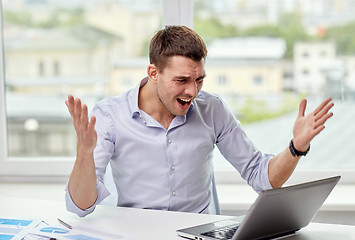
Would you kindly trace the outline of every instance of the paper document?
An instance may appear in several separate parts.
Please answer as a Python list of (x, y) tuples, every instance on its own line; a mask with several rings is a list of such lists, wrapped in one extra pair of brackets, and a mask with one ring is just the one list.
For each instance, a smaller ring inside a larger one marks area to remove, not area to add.
[(6, 218), (0, 218), (0, 240), (20, 240), (37, 226), (43, 221), (36, 219), (26, 219)]
[(74, 224), (72, 229), (67, 228), (62, 225), (49, 225), (45, 223), (39, 225), (30, 232), (24, 237), (24, 240), (30, 240), (39, 239), (48, 240), (52, 239), (61, 240), (126, 240), (132, 237), (127, 235), (121, 234), (115, 234), (95, 229), (91, 227), (85, 226), (78, 224)]

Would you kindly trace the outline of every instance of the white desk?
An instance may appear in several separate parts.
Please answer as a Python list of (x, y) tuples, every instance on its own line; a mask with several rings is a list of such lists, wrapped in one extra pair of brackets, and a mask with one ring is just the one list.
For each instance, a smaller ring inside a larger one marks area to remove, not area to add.
[[(62, 218), (70, 223), (80, 222), (111, 233), (120, 233), (132, 235), (132, 239), (147, 240), (183, 240), (183, 238), (178, 237), (175, 231), (177, 229), (218, 220), (229, 218), (228, 216), (222, 216), (198, 214), (149, 210), (103, 206), (98, 206), (93, 213), (83, 218), (80, 218), (66, 211), (64, 201), (45, 201), (29, 199), (13, 198), (0, 198), (0, 217), (30, 218), (39, 218), (51, 224), (57, 224), (56, 219), (58, 217)], [(347, 240), (355, 240), (355, 226), (310, 223), (310, 225), (300, 231), (295, 235), (283, 239), (308, 240), (332, 240), (336, 239)]]

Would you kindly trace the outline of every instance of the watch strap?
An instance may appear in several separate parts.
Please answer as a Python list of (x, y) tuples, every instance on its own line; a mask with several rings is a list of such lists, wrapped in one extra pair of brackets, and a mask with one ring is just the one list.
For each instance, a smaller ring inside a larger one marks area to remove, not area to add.
[(292, 155), (293, 156), (295, 157), (306, 156), (310, 149), (310, 144), (307, 150), (303, 152), (301, 151), (299, 151), (294, 147), (293, 140), (291, 140), (289, 145), (289, 149)]

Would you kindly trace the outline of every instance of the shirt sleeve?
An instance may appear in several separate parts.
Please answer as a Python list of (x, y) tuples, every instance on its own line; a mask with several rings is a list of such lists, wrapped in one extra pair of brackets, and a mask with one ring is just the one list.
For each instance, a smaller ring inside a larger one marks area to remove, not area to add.
[(78, 215), (78, 216), (83, 217), (93, 212), (97, 204), (98, 204), (108, 196), (111, 195), (107, 189), (104, 184), (104, 177), (106, 170), (106, 168), (111, 158), (114, 151), (114, 139), (113, 135), (112, 122), (108, 114), (104, 109), (104, 106), (101, 102), (101, 105), (97, 104), (94, 108), (91, 115), (96, 116), (96, 123), (95, 128), (98, 136), (97, 140), (97, 144), (94, 151), (94, 156), (96, 175), (97, 176), (96, 185), (98, 195), (97, 199), (93, 205), (87, 209), (84, 210), (76, 206), (71, 197), (68, 188), (68, 184), (66, 187), (66, 191), (65, 198), (67, 210)]
[[(109, 195), (109, 193), (105, 187), (103, 183), (98, 180), (96, 185), (98, 190), (98, 197), (93, 205), (86, 209), (82, 209), (77, 206), (73, 201), (69, 192), (68, 187), (68, 183), (65, 189), (65, 197), (66, 207), (68, 211), (76, 214), (80, 217), (83, 217), (93, 212), (97, 205), (105, 198)], [(99, 186), (102, 185), (104, 186)]]
[(273, 156), (272, 154), (264, 154), (258, 149), (254, 145), (243, 130), (239, 121), (234, 116), (224, 103), (220, 101), (220, 106), (215, 110), (218, 114), (217, 128), (219, 131), (217, 135), (217, 139), (216, 144), (222, 154), (239, 172), (242, 178), (246, 180), (249, 185), (258, 193), (264, 190), (271, 189), (272, 187), (269, 180), (268, 173), (268, 168), (270, 160)]

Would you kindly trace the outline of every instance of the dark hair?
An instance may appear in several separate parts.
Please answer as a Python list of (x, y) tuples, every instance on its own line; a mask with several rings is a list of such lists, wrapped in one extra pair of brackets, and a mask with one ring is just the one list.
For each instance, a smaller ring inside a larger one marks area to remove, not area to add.
[(157, 32), (152, 39), (150, 43), (149, 51), (150, 63), (155, 65), (161, 72), (163, 70), (167, 63), (169, 57), (174, 56), (183, 56), (191, 59), (195, 61), (201, 61), (203, 58), (205, 61), (207, 54), (207, 49), (205, 44), (201, 37), (194, 31), (189, 28), (185, 26), (166, 26), (165, 28)]

